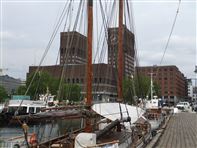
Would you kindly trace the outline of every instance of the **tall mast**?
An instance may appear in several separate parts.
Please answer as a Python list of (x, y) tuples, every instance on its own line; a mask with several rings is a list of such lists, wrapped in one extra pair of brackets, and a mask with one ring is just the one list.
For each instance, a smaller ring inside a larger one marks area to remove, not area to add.
[(151, 99), (153, 99), (153, 73), (150, 73), (151, 77)]
[[(88, 39), (87, 46), (88, 51), (87, 58), (87, 100), (86, 105), (87, 105), (89, 110), (91, 110), (92, 100), (92, 38), (93, 32), (92, 34), (93, 30), (93, 0), (88, 0), (88, 34), (87, 41)], [(92, 129), (91, 125), (91, 121), (90, 119), (86, 119), (86, 124), (85, 131), (87, 132), (91, 132)]]
[(117, 101), (120, 102), (124, 101), (123, 100), (122, 84), (123, 80), (123, 0), (119, 0), (119, 20), (118, 35), (118, 97)]

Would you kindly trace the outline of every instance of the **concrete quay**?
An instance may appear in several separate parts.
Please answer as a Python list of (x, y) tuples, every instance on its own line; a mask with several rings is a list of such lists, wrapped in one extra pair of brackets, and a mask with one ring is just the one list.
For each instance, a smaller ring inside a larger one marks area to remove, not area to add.
[(197, 113), (186, 112), (182, 112), (177, 114), (176, 114), (171, 117), (166, 127), (161, 136), (154, 146), (154, 147), (159, 148), (197, 148)]

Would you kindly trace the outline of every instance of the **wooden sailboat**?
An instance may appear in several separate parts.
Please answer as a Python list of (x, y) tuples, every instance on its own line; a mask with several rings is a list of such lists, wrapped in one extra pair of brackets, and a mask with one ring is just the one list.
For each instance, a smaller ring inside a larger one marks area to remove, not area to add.
[(148, 100), (146, 103), (146, 111), (145, 116), (148, 120), (151, 125), (152, 136), (153, 135), (155, 135), (157, 130), (159, 130), (159, 129), (162, 125), (163, 123), (164, 125), (164, 119), (165, 119), (162, 111), (161, 104), (161, 100), (160, 100), (157, 98), (153, 98), (153, 81), (152, 77), (153, 73), (151, 73), (151, 86), (150, 84), (151, 90), (151, 100)]
[[(108, 106), (105, 108), (111, 107), (116, 109), (115, 111), (117, 115), (117, 109), (119, 109), (118, 113), (119, 117), (112, 119), (108, 118), (104, 118), (99, 121), (95, 119), (94, 120), (98, 121), (95, 127), (93, 129), (93, 119), (86, 117), (85, 126), (84, 132), (78, 134), (74, 134), (74, 138), (66, 139), (70, 141), (65, 144), (61, 143), (63, 147), (73, 147), (77, 148), (90, 147), (103, 147), (108, 146), (120, 148), (135, 147), (141, 147), (145, 145), (147, 141), (151, 139), (150, 129), (150, 125), (144, 117), (134, 120), (135, 122), (131, 124), (131, 119), (129, 112), (133, 112), (130, 106), (123, 107), (123, 94), (122, 90), (123, 72), (123, 43), (122, 45), (123, 39), (123, 0), (119, 0), (119, 18), (118, 41), (118, 96), (117, 103), (108, 103), (104, 105)], [(92, 110), (96, 111), (96, 105), (91, 110), (92, 100), (92, 34), (93, 28), (93, 0), (88, 0), (88, 45), (87, 80), (87, 100), (86, 104), (90, 113)], [(100, 122), (105, 124), (105, 126), (99, 129)], [(101, 111), (103, 108), (99, 104)], [(109, 111), (111, 115), (115, 113)], [(125, 126), (124, 123), (130, 123)], [(101, 115), (102, 117), (106, 117), (102, 114)], [(115, 105), (114, 107), (111, 105)]]
[[(145, 118), (141, 116), (143, 112), (140, 111), (140, 114), (138, 108), (123, 104), (123, 94), (122, 90), (123, 72), (123, 4), (124, 0), (119, 0), (119, 16), (118, 39), (118, 73), (117, 82), (118, 84), (117, 89), (118, 95), (117, 102), (115, 103), (101, 104), (101, 106), (107, 105), (113, 108), (108, 114), (113, 114), (113, 118), (107, 117), (103, 114), (101, 114), (95, 110), (92, 106), (92, 60), (92, 51), (93, 29), (93, 0), (88, 0), (88, 41), (87, 45), (88, 49), (87, 58), (87, 67), (86, 65), (87, 72), (86, 77), (87, 75), (86, 105), (86, 109), (87, 109), (84, 113), (80, 112), (85, 120), (85, 128), (75, 131), (71, 133), (68, 133), (63, 136), (56, 139), (52, 139), (48, 142), (37, 144), (41, 147), (56, 147), (54, 146), (63, 147), (73, 147), (77, 148), (88, 147), (103, 147), (109, 145), (119, 148), (136, 147), (141, 147), (145, 145), (147, 141), (151, 138), (150, 131), (150, 125)], [(134, 119), (133, 114), (136, 114)], [(114, 114), (119, 115), (115, 116)]]

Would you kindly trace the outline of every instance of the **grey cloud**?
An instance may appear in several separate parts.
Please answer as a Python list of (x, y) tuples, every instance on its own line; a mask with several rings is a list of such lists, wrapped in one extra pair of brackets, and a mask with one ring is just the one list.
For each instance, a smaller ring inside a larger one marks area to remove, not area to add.
[[(9, 68), (8, 73), (12, 76), (24, 78), (28, 69), (28, 65), (38, 64), (49, 40), (49, 38), (54, 28), (54, 25), (64, 5), (64, 2), (56, 3), (3, 3), (3, 31), (5, 35), (3, 35), (3, 66)], [(140, 56), (140, 65), (154, 65), (160, 62), (170, 29), (175, 15), (178, 2), (176, 3), (159, 3), (155, 2), (149, 3), (133, 3), (133, 7), (136, 35), (138, 42), (138, 52)], [(195, 3), (185, 3), (184, 1), (181, 5), (179, 14), (173, 35), (166, 53), (163, 64), (170, 65), (177, 65), (183, 73), (190, 77), (193, 77), (193, 71), (195, 63), (196, 55), (196, 8)], [(59, 32), (44, 63), (54, 64), (56, 60), (59, 47)]]

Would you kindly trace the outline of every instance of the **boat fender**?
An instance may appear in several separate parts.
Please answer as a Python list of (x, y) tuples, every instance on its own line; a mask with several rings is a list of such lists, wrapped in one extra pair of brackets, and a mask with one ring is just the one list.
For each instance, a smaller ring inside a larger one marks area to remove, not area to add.
[(38, 141), (37, 142), (37, 137), (35, 133), (33, 133), (30, 138), (30, 139), (29, 143), (33, 146), (36, 146)]

